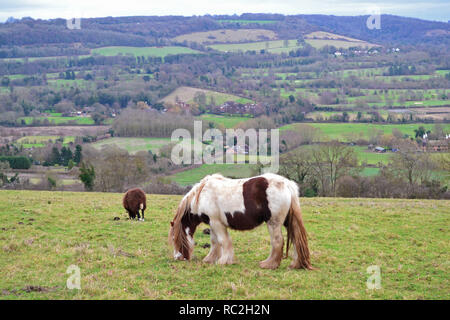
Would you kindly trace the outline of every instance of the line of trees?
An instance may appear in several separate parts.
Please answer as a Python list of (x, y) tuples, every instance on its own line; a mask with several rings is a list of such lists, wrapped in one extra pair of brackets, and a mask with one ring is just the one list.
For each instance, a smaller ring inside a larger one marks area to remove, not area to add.
[(431, 158), (429, 153), (417, 152), (417, 146), (412, 142), (404, 144), (399, 152), (393, 153), (388, 164), (382, 167), (379, 174), (372, 176), (362, 176), (357, 156), (352, 148), (336, 141), (311, 146), (311, 148), (301, 148), (282, 156), (280, 160), (280, 174), (299, 183), (301, 196), (323, 196), (401, 198), (450, 198), (450, 193), (445, 185), (432, 175), (434, 170), (449, 171), (450, 154), (445, 153), (435, 160)]

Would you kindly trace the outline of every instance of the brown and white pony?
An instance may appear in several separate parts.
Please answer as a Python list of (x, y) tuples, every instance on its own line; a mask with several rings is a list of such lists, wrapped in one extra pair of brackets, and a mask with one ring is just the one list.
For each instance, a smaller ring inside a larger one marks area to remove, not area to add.
[(217, 174), (207, 176), (194, 186), (182, 199), (172, 222), (169, 234), (169, 242), (174, 248), (174, 260), (190, 260), (194, 246), (193, 236), (198, 225), (202, 222), (210, 225), (211, 248), (209, 254), (202, 260), (207, 263), (228, 264), (234, 263), (234, 254), (231, 240), (226, 228), (238, 230), (251, 230), (266, 221), (271, 238), (272, 249), (268, 258), (260, 263), (261, 268), (275, 269), (279, 267), (283, 256), (284, 239), (282, 233), (282, 224), (287, 228), (287, 236), (286, 258), (288, 254), (290, 241), (295, 248), (290, 268), (299, 268), (312, 269), (306, 231), (303, 224), (298, 195), (298, 188), (296, 183), (281, 176), (269, 173), (260, 176), (244, 179), (229, 179)]

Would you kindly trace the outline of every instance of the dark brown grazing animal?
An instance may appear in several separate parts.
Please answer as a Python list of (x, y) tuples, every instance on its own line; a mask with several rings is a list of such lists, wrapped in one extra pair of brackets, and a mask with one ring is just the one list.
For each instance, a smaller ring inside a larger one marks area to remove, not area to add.
[[(139, 221), (144, 221), (144, 212), (146, 209), (146, 196), (143, 190), (138, 188), (128, 190), (124, 196), (123, 201), (123, 205), (129, 215), (129, 219), (134, 219), (137, 217)], [(140, 213), (140, 209), (142, 212), (142, 218), (141, 220)]]

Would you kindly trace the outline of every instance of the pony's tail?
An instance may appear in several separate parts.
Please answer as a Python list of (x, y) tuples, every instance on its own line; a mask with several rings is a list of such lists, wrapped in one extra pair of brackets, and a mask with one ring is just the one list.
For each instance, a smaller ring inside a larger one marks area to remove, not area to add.
[(311, 270), (315, 269), (311, 266), (310, 258), (310, 254), (308, 246), (307, 234), (303, 222), (299, 199), (298, 198), (298, 187), (292, 182), (289, 186), (291, 193), (291, 204), (287, 219), (287, 239), (286, 256), (288, 256), (290, 242), (294, 244), (296, 252), (294, 255), (294, 260), (290, 266), (290, 268), (301, 268)]

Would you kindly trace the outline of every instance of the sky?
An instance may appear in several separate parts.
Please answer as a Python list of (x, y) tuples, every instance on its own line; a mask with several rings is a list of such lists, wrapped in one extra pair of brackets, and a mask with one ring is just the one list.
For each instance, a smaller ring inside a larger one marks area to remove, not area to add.
[(182, 15), (186, 16), (212, 14), (270, 13), (293, 14), (314, 14), (349, 15), (366, 15), (378, 11), (382, 14), (391, 14), (428, 20), (445, 21), (450, 21), (450, 0), (399, 0), (395, 1), (381, 0), (285, 0), (192, 0), (188, 1), (176, 0), (127, 0), (123, 1), (105, 0), (0, 0), (0, 22), (4, 21), (11, 16), (17, 18), (28, 17), (45, 19), (60, 18), (70, 18), (79, 17), (84, 18), (114, 16)]

